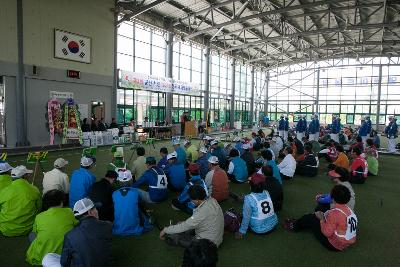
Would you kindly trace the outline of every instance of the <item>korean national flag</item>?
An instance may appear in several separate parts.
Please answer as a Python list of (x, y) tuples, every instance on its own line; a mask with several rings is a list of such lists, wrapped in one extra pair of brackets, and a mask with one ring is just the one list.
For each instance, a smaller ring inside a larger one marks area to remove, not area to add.
[(58, 58), (76, 61), (87, 63), (91, 63), (91, 57), (90, 53), (91, 49), (91, 38), (59, 30), (55, 30), (55, 57)]

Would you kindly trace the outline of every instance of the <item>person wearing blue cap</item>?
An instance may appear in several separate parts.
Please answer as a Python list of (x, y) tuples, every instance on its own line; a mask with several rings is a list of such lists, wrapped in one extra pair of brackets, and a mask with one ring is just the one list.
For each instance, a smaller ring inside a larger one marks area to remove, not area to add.
[(148, 186), (148, 191), (146, 191), (139, 189), (138, 190), (142, 200), (148, 203), (158, 203), (164, 201), (168, 195), (168, 191), (167, 187), (168, 185), (168, 181), (166, 176), (163, 170), (156, 166), (156, 159), (151, 156), (146, 158), (147, 170), (143, 174), (132, 186), (132, 187), (136, 188), (144, 184)]

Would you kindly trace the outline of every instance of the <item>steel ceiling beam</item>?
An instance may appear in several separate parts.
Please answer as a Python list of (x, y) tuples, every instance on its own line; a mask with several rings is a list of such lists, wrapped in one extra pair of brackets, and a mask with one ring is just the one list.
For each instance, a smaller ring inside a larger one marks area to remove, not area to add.
[(134, 12), (133, 13), (124, 15), (119, 21), (118, 19), (117, 25), (121, 24), (122, 22), (131, 20), (131, 19), (136, 17), (148, 11), (161, 4), (170, 1), (168, 0), (157, 0), (145, 6), (140, 7), (138, 10), (134, 10)]
[(346, 30), (350, 31), (354, 30), (367, 29), (372, 29), (385, 27), (386, 28), (394, 28), (399, 27), (400, 22), (393, 22), (391, 23), (365, 24), (349, 26), (347, 28), (341, 27), (343, 28), (332, 28), (320, 29), (312, 31), (305, 32), (301, 32), (285, 36), (278, 36), (264, 39), (259, 41), (253, 42), (248, 43), (240, 45), (223, 50), (222, 52), (229, 52), (234, 50), (247, 48), (247, 47), (259, 45), (265, 43), (271, 43), (276, 42), (282, 40), (288, 40), (291, 38), (302, 36), (309, 36), (326, 33), (341, 32)]
[(321, 6), (326, 5), (333, 2), (337, 3), (344, 2), (348, 2), (348, 0), (320, 0), (322, 1), (317, 1), (310, 3), (302, 5), (290, 6), (279, 9), (272, 10), (263, 12), (256, 14), (238, 18), (237, 19), (214, 25), (210, 27), (196, 32), (188, 35), (187, 34), (186, 38), (189, 39), (194, 37), (208, 32), (214, 29), (227, 26), (233, 24), (257, 18), (264, 17), (270, 15), (292, 11), (307, 8), (311, 8), (317, 6)]

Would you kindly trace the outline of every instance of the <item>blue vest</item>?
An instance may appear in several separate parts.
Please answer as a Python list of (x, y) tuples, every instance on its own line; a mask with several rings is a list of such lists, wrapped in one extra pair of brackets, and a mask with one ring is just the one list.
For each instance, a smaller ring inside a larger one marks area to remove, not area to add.
[(202, 179), (204, 179), (209, 170), (208, 163), (209, 165), (207, 155), (205, 155), (197, 159), (196, 163), (200, 166), (200, 175)]
[(248, 172), (246, 164), (244, 160), (239, 157), (235, 157), (231, 160), (234, 165), (234, 167), (233, 174), (238, 181), (243, 182), (247, 180), (248, 176)]
[(140, 224), (139, 210), (138, 206), (139, 202), (139, 194), (136, 188), (125, 187), (115, 191), (112, 196), (114, 204), (114, 212), (113, 233), (114, 235), (127, 236), (135, 235), (139, 235), (143, 232), (143, 228)]
[(70, 187), (69, 200), (69, 205), (72, 210), (73, 208), (75, 203), (79, 200), (84, 198), (88, 196), (88, 195), (91, 190), (92, 186), (96, 181), (96, 177), (88, 170), (84, 168), (81, 168), (72, 172)]
[(186, 183), (186, 172), (185, 168), (183, 164), (176, 163), (174, 164), (169, 165), (169, 173), (168, 171), (169, 177), (169, 181), (174, 188), (181, 190), (185, 187)]
[(177, 157), (177, 162), (182, 164), (186, 164), (187, 156), (185, 150), (181, 147), (180, 147), (176, 149)]

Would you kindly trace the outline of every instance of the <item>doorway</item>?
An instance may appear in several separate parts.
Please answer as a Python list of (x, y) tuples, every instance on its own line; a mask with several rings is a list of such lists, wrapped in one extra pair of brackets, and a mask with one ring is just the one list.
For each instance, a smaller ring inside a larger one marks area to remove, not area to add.
[(105, 106), (104, 102), (98, 101), (92, 101), (91, 104), (91, 113), (92, 119), (97, 119), (99, 120), (105, 117)]

